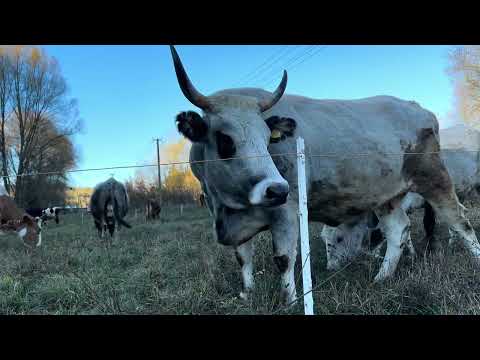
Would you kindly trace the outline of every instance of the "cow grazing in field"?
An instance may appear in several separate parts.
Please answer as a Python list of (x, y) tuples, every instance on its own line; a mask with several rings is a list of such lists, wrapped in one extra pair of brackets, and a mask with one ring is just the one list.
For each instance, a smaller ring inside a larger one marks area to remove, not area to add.
[[(326, 246), (327, 262), (327, 270), (338, 270), (348, 262), (353, 260), (362, 254), (369, 254), (377, 257), (385, 239), (379, 227), (379, 219), (373, 211), (366, 214), (355, 223), (347, 224), (342, 224), (336, 227), (324, 225), (321, 233), (321, 237)], [(410, 192), (401, 200), (399, 207), (408, 215), (414, 209), (426, 207), (424, 221), (433, 211), (431, 207), (420, 195)], [(410, 236), (410, 230), (407, 230), (405, 245), (409, 253), (414, 258), (416, 254), (415, 249)], [(425, 226), (428, 236), (433, 234), (433, 229), (426, 225)]]
[[(182, 92), (190, 102), (203, 110), (202, 115), (192, 111), (179, 113), (176, 118), (178, 130), (193, 143), (190, 154), (190, 161), (211, 160), (203, 163), (192, 163), (192, 170), (199, 181), (213, 210), (215, 235), (219, 243), (234, 247), (241, 267), (244, 286), (242, 297), (246, 297), (253, 286), (253, 247), (250, 239), (261, 231), (269, 229), (272, 233), (274, 260), (281, 274), (281, 296), (288, 304), (296, 299), (294, 268), (299, 230), (298, 221), (298, 194), (296, 157), (276, 154), (296, 154), (296, 137), (304, 137), (307, 151), (306, 179), (310, 220), (334, 226), (357, 223), (364, 215), (374, 210), (379, 219), (379, 225), (387, 240), (387, 252), (375, 280), (380, 281), (393, 274), (407, 239), (409, 218), (400, 206), (401, 199), (407, 192), (418, 192), (431, 204), (437, 214), (460, 233), (464, 244), (475, 259), (480, 260), (480, 246), (471, 225), (460, 206), (450, 177), (439, 155), (438, 122), (434, 115), (414, 102), (401, 100), (390, 96), (379, 96), (356, 100), (317, 100), (295, 95), (284, 95), (287, 79), (286, 71), (279, 86), (273, 93), (251, 88), (223, 90), (208, 96), (203, 95), (192, 85), (175, 49), (171, 47), (176, 74)], [(330, 157), (314, 156), (318, 154), (336, 154)], [(370, 154), (359, 158), (351, 154)], [(394, 156), (388, 153), (404, 154)]]
[(51, 219), (55, 219), (56, 224), (59, 224), (59, 217), (60, 209), (62, 208), (56, 207), (49, 207), (47, 208), (28, 208), (25, 210), (28, 214), (36, 219), (36, 220), (41, 219), (42, 223), (42, 225), (46, 225), (47, 221)]
[(40, 246), (42, 241), (41, 232), (41, 220), (37, 221), (17, 206), (13, 199), (7, 195), (0, 195), (0, 235), (4, 235), (10, 233), (15, 233), (22, 239), (25, 245), (29, 247)]
[(61, 210), (61, 208), (59, 207), (49, 207), (43, 210), (43, 216), (47, 219), (55, 219), (56, 224), (59, 224), (59, 214)]
[(160, 202), (154, 199), (148, 199), (146, 205), (146, 219), (149, 220), (154, 220), (160, 217), (161, 209), (161, 207)]
[(102, 238), (107, 229), (112, 237), (115, 231), (116, 223), (118, 223), (118, 229), (122, 225), (128, 228), (132, 226), (122, 219), (127, 215), (129, 203), (127, 192), (124, 185), (112, 178), (111, 178), (106, 181), (99, 184), (95, 187), (90, 200), (90, 210), (100, 237)]
[[(325, 226), (321, 233), (327, 248), (327, 268), (332, 270), (340, 268), (347, 261), (352, 260), (360, 254), (369, 250), (368, 244), (372, 231), (372, 226), (367, 225), (365, 219), (350, 227), (343, 224), (336, 228)], [(441, 149), (441, 157), (454, 183), (456, 194), (461, 202), (473, 204), (478, 204), (480, 196), (480, 164), (477, 152), (470, 149), (458, 147), (454, 149)], [(437, 241), (434, 236), (434, 230), (436, 223), (435, 212), (428, 202), (420, 195), (416, 193), (408, 193), (402, 201), (401, 206), (405, 212), (409, 213), (416, 209), (424, 208), (424, 217), (423, 221), (428, 247), (431, 251), (438, 246)], [(454, 242), (454, 228), (449, 228), (450, 237), (449, 244)], [(377, 233), (376, 250), (382, 245), (378, 241), (379, 236), (383, 241), (383, 235)], [(452, 142), (440, 130), (441, 139), (448, 143)], [(414, 246), (410, 242), (409, 249)], [(464, 211), (463, 205), (458, 204)]]
[(28, 208), (24, 210), (31, 216), (36, 219), (41, 219), (42, 221), (42, 225), (46, 224), (47, 220), (52, 219), (54, 218), (56, 223), (59, 224), (59, 219), (58, 214), (59, 216), (60, 208), (58, 207), (50, 207), (46, 208)]

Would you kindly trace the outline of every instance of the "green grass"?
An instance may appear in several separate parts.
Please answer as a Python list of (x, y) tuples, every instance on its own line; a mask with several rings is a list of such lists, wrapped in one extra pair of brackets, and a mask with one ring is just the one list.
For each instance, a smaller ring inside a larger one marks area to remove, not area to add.
[[(300, 314), (304, 313), (301, 303), (285, 310), (279, 303), (279, 286), (278, 275), (272, 259), (271, 235), (264, 233), (255, 238), (256, 248), (255, 264), (256, 278), (256, 289), (250, 301), (244, 302), (238, 298), (241, 284), (239, 267), (232, 250), (215, 243), (212, 234), (212, 222), (206, 209), (185, 208), (181, 217), (178, 206), (162, 210), (161, 221), (146, 224), (143, 218), (130, 216), (128, 220), (134, 225), (132, 229), (124, 229), (113, 242), (98, 238), (91, 216), (85, 216), (83, 225), (80, 215), (71, 214), (62, 217), (60, 226), (51, 221), (44, 230), (42, 246), (31, 255), (27, 254), (18, 238), (11, 236), (0, 238), (0, 314)], [(413, 263), (404, 255), (394, 278), (382, 284), (373, 284), (372, 280), (379, 268), (379, 263), (363, 257), (339, 273), (327, 272), (324, 246), (319, 237), (320, 227), (316, 224), (310, 224), (312, 254), (313, 285), (318, 287), (314, 293), (315, 314), (480, 314), (480, 274), (463, 249), (458, 246), (427, 257), (421, 256)], [(421, 211), (413, 215), (412, 236), (419, 253), (422, 253)], [(476, 209), (467, 213), (478, 233), (480, 222)], [(296, 260), (297, 293), (302, 293), (300, 261)]]

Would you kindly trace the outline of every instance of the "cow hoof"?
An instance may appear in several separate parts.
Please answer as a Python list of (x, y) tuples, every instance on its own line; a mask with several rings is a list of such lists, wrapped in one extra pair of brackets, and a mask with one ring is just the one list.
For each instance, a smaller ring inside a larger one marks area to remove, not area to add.
[(340, 269), (340, 265), (338, 264), (327, 264), (327, 271), (336, 271)]
[(285, 306), (294, 306), (298, 299), (297, 298), (296, 292), (290, 293), (287, 291), (282, 291), (281, 295), (282, 303)]
[(448, 245), (449, 246), (451, 247), (455, 245), (457, 241), (457, 238), (453, 236), (449, 238)]
[(377, 284), (382, 282), (386, 280), (388, 277), (387, 275), (380, 273), (378, 273), (375, 277), (373, 281), (374, 284)]
[(249, 292), (242, 291), (241, 293), (240, 291), (239, 297), (240, 299), (245, 301), (249, 300)]

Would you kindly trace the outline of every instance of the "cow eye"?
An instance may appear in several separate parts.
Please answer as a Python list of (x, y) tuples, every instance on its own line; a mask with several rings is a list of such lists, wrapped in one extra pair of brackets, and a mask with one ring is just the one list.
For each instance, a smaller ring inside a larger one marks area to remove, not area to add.
[(226, 135), (221, 132), (216, 132), (217, 151), (221, 159), (225, 159), (233, 157), (235, 154), (236, 149), (233, 140), (230, 136)]

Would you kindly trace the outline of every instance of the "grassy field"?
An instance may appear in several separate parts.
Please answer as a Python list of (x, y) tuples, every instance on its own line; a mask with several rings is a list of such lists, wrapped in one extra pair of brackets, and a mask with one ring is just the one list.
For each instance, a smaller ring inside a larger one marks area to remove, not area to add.
[[(255, 266), (257, 287), (250, 302), (244, 302), (237, 297), (241, 288), (240, 271), (232, 250), (215, 243), (212, 234), (212, 224), (206, 209), (185, 208), (181, 217), (178, 208), (162, 209), (162, 221), (146, 224), (142, 218), (127, 218), (135, 227), (122, 231), (112, 243), (98, 238), (91, 217), (85, 216), (83, 225), (81, 215), (64, 215), (59, 226), (52, 222), (44, 229), (42, 246), (31, 255), (27, 255), (18, 237), (9, 236), (0, 238), (0, 314), (303, 314), (302, 304), (286, 309), (279, 305), (277, 272), (273, 262), (270, 236), (264, 232), (255, 238), (256, 248)], [(315, 314), (480, 314), (480, 275), (463, 249), (458, 246), (447, 248), (432, 256), (422, 256), (421, 210), (413, 216), (412, 237), (421, 256), (412, 263), (407, 256), (403, 257), (395, 277), (382, 284), (373, 285), (372, 281), (380, 263), (364, 257), (337, 273), (327, 272), (324, 246), (319, 237), (320, 227), (314, 223), (310, 225), (312, 256), (313, 285), (318, 287), (314, 294)], [(467, 212), (476, 231), (480, 235), (480, 218), (475, 210)], [(302, 293), (300, 261), (297, 261), (297, 292)]]

